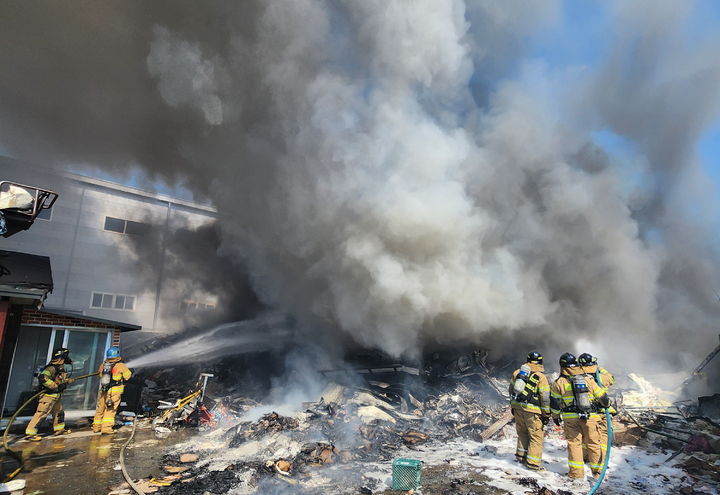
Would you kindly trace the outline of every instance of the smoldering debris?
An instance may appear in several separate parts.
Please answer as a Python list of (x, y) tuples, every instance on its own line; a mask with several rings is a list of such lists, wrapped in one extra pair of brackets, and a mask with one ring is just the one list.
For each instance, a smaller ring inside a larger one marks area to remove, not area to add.
[[(209, 409), (222, 412), (203, 425), (183, 424), (174, 428), (198, 426), (201, 434), (175, 446), (163, 459), (164, 475), (144, 481), (157, 493), (181, 494), (202, 493), (193, 490), (207, 490), (213, 493), (331, 493), (335, 494), (388, 493), (388, 470), (393, 458), (408, 457), (425, 460), (423, 492), (440, 493), (467, 489), (468, 493), (506, 494), (516, 490), (543, 495), (575, 492), (559, 474), (539, 477), (521, 467), (513, 467), (514, 430), (507, 406), (508, 372), (488, 364), (481, 351), (447, 361), (433, 360), (443, 373), (421, 372), (406, 366), (374, 366), (375, 374), (327, 373), (328, 383), (315, 400), (301, 404), (295, 412), (254, 414), (269, 407), (216, 384), (204, 399)], [(621, 377), (613, 388), (613, 404), (619, 412), (613, 419), (614, 455), (607, 493), (666, 493), (668, 486), (690, 493), (707, 493), (707, 487), (720, 482), (717, 467), (720, 457), (720, 426), (715, 419), (701, 416), (703, 409), (694, 403), (666, 404), (650, 379)], [(561, 428), (546, 426), (547, 462), (564, 466), (566, 452)]]

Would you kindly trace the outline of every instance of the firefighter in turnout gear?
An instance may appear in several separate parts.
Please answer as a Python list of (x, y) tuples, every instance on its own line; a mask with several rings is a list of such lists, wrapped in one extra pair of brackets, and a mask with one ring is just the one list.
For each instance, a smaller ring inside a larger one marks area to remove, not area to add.
[(74, 380), (68, 377), (64, 364), (71, 364), (73, 360), (69, 359), (69, 350), (65, 348), (54, 349), (50, 363), (45, 366), (38, 376), (38, 380), (41, 393), (36, 411), (25, 431), (28, 439), (32, 441), (38, 441), (42, 439), (38, 434), (38, 425), (48, 414), (52, 414), (53, 420), (53, 435), (61, 435), (71, 432), (65, 429), (65, 415), (61, 401), (61, 395), (68, 385), (72, 384)]
[[(583, 353), (578, 358), (578, 363), (589, 376), (593, 378), (599, 386), (607, 389), (614, 384), (615, 380), (613, 375), (608, 371), (597, 364), (597, 358), (588, 353)], [(601, 415), (600, 419), (601, 441), (600, 445), (601, 449), (601, 464), (603, 464), (607, 450), (608, 428), (607, 421), (605, 415)], [(610, 405), (609, 409), (610, 415), (614, 415), (618, 412)], [(586, 446), (583, 447), (586, 451)]]
[(543, 429), (550, 418), (550, 388), (548, 380), (544, 374), (543, 357), (537, 352), (530, 352), (524, 365), (513, 373), (509, 389), (511, 400), (511, 408), (515, 421), (518, 438), (515, 456), (517, 460), (533, 470), (541, 470), (544, 435)]
[(98, 394), (98, 401), (92, 427), (93, 432), (104, 434), (115, 434), (113, 427), (115, 423), (115, 416), (121, 401), (121, 396), (124, 390), (124, 382), (130, 379), (132, 375), (131, 370), (122, 362), (118, 347), (112, 346), (106, 351), (106, 359), (99, 368), (100, 380), (100, 388)]
[(559, 425), (562, 419), (564, 426), (564, 431), (568, 446), (568, 452), (569, 478), (584, 479), (585, 473), (583, 454), (583, 445), (587, 446), (588, 463), (594, 476), (598, 476), (602, 469), (601, 434), (600, 418), (603, 409), (609, 407), (609, 399), (604, 388), (596, 383), (594, 379), (588, 376), (572, 354), (566, 353), (560, 357), (561, 376), (555, 381), (551, 389), (551, 410), (555, 424)]

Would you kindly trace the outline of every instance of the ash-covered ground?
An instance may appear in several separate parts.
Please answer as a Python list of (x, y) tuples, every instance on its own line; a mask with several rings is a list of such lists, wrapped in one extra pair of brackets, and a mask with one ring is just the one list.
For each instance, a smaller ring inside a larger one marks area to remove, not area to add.
[[(403, 458), (422, 460), (422, 479), (418, 494), (560, 494), (589, 492), (593, 479), (572, 481), (567, 478), (566, 450), (561, 428), (547, 425), (543, 473), (532, 472), (514, 461), (516, 434), (506, 395), (508, 370), (487, 365), (481, 352), (458, 359), (438, 372), (401, 366), (326, 372), (324, 386), (313, 400), (273, 403), (252, 400), (237, 392), (221, 397), (222, 386), (215, 385), (205, 401), (209, 415), (199, 417), (197, 430), (187, 427), (192, 421), (176, 421), (164, 445), (172, 445), (173, 436), (183, 439), (170, 447), (164, 447), (155, 468), (158, 475), (140, 481), (149, 492), (161, 494), (400, 494), (392, 489), (392, 460)], [(614, 397), (621, 412), (614, 419), (616, 434), (607, 476), (598, 493), (609, 494), (719, 493), (720, 473), (718, 426), (714, 421), (698, 417), (697, 407), (670, 403), (667, 394), (640, 376), (622, 378)], [(153, 381), (145, 397), (167, 391)], [(154, 428), (148, 419), (139, 421), (141, 430)], [(136, 449), (130, 448), (127, 461), (131, 463)], [(114, 486), (120, 494), (126, 486)], [(188, 430), (197, 432), (186, 437)]]

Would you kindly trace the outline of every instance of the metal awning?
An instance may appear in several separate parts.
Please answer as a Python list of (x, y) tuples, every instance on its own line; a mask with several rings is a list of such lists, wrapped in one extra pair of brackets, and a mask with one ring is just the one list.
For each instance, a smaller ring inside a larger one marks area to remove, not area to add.
[(33, 255), (19, 252), (0, 250), (0, 295), (23, 299), (42, 300), (53, 290), (53, 282), (50, 261), (50, 257)]

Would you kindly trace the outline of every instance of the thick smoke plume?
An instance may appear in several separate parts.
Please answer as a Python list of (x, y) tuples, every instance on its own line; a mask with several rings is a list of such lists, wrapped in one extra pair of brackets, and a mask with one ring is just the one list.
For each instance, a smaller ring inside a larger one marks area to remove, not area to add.
[[(703, 351), (720, 310), (713, 292), (719, 285), (717, 255), (707, 231), (708, 222), (689, 216), (710, 204), (693, 147), (718, 114), (720, 75), (717, 38), (690, 42), (685, 32), (690, 2), (618, 2), (611, 10), (610, 48), (597, 68), (554, 70), (527, 59), (522, 42), (538, 29), (558, 22), (560, 5), (554, 1), (266, 1), (240, 2), (107, 2), (76, 3), (74, 8), (39, 2), (5, 2), (0, 8), (0, 63), (12, 68), (0, 81), (0, 147), (13, 155), (62, 163), (81, 161), (116, 171), (136, 162), (155, 176), (177, 181), (218, 206), (223, 250), (241, 259), (263, 304), (291, 314), (312, 335), (331, 335), (398, 356), (416, 356), (426, 345), (504, 342), (515, 336), (525, 345), (569, 346), (578, 339), (657, 351), (681, 341), (690, 354)], [(634, 151), (621, 157), (595, 139), (597, 130), (617, 135)]]

